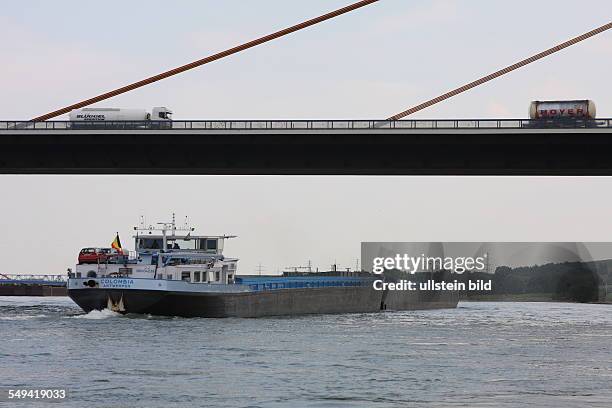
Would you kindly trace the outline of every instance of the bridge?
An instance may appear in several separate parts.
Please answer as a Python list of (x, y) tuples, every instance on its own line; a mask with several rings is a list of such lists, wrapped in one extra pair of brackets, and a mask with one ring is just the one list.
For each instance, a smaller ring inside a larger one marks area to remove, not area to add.
[(556, 126), (522, 120), (401, 120), (411, 115), (464, 93), (611, 30), (610, 22), (391, 116), (386, 120), (248, 120), (226, 121), (125, 122), (85, 123), (76, 128), (74, 123), (49, 120), (169, 78), (381, 2), (377, 0), (361, 0), (311, 19), (217, 53), (35, 117), (30, 121), (0, 122), (0, 173), (130, 174), (135, 173), (164, 174), (473, 174), (502, 175), (506, 174), (561, 175), (612, 174), (612, 142), (610, 120), (582, 121)]
[(0, 173), (95, 174), (131, 174), (135, 173), (170, 174), (370, 174), (437, 175), (441, 174), (490, 175), (528, 174), (537, 175), (612, 175), (612, 119), (582, 120), (556, 123), (517, 119), (451, 119), (443, 120), (204, 120), (161, 122), (109, 122), (75, 123), (63, 121), (0, 121)]
[(612, 119), (574, 119), (561, 120), (501, 119), (444, 119), (422, 120), (373, 120), (369, 119), (357, 120), (350, 119), (345, 120), (219, 120), (157, 121), (94, 121), (90, 122), (52, 121), (0, 121), (0, 135), (11, 135), (38, 134), (66, 132), (82, 134), (94, 134), (100, 131), (112, 132), (131, 131), (168, 131), (176, 135), (180, 130), (192, 133), (209, 134), (217, 132), (221, 134), (230, 134), (234, 132), (250, 132), (254, 133), (271, 132), (284, 132), (294, 134), (303, 131), (307, 133), (332, 131), (338, 133), (344, 131), (349, 133), (373, 131), (377, 133), (413, 133), (418, 130), (433, 131), (446, 131), (450, 130), (465, 131), (518, 131), (522, 132), (532, 130), (560, 133), (582, 129), (595, 129), (604, 130), (612, 128)]
[(67, 275), (44, 275), (22, 274), (14, 274), (8, 275), (4, 274), (0, 274), (0, 285), (38, 285), (55, 286), (66, 287)]
[(14, 274), (10, 275), (4, 274), (0, 274), (0, 296), (66, 296), (67, 292), (67, 275), (54, 275)]

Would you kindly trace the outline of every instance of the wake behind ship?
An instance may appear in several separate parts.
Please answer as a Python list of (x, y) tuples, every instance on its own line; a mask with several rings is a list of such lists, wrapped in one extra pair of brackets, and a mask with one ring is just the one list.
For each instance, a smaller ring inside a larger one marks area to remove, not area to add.
[[(135, 251), (125, 255), (121, 249), (113, 253), (108, 251), (99, 256), (96, 248), (87, 248), (95, 256), (81, 258), (74, 272), (69, 273), (68, 295), (85, 311), (109, 309), (115, 312), (188, 317), (256, 317), (310, 314), (366, 313), (384, 310), (412, 310), (457, 307), (459, 295), (455, 292), (376, 291), (372, 283), (382, 277), (366, 272), (335, 271), (311, 273), (286, 273), (281, 276), (236, 276), (238, 259), (225, 257), (223, 253), (225, 242), (235, 236), (208, 236), (192, 235), (193, 227), (177, 228), (173, 217), (172, 223), (158, 223), (159, 227), (135, 227)], [(416, 279), (445, 279), (444, 273), (424, 273)], [(386, 276), (385, 280), (397, 280), (392, 276)]]

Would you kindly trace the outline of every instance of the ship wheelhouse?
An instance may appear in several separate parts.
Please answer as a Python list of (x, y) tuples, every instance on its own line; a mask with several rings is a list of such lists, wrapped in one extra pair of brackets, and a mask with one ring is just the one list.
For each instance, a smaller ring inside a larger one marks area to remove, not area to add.
[(234, 283), (237, 266), (237, 259), (228, 259), (223, 256), (224, 241), (234, 236), (213, 236), (167, 235), (144, 234), (135, 236), (136, 251), (141, 262), (158, 266), (155, 278), (169, 280), (178, 280), (193, 283), (220, 284), (229, 284)]
[(172, 223), (159, 223), (160, 227), (146, 226), (134, 227), (136, 234), (134, 238), (135, 250), (113, 258), (109, 257), (103, 262), (76, 265), (75, 277), (123, 277), (162, 280), (177, 281), (196, 284), (231, 284), (235, 282), (238, 259), (226, 258), (223, 254), (225, 240), (236, 237), (227, 235), (220, 236), (192, 235), (194, 228), (177, 228), (173, 217)]
[(195, 251), (202, 253), (221, 255), (223, 251), (224, 244), (224, 240), (232, 237), (228, 236), (193, 236), (188, 235), (180, 236), (175, 235), (166, 237), (162, 235), (135, 235), (135, 247), (138, 252), (146, 252), (173, 251), (177, 250), (188, 251)]

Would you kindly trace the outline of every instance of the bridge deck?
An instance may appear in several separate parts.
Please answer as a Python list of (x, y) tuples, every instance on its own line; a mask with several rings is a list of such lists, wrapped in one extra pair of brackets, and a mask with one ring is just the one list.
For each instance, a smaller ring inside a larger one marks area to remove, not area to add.
[(152, 121), (144, 122), (123, 121), (119, 122), (108, 121), (90, 122), (52, 121), (43, 122), (21, 121), (0, 121), (0, 134), (27, 133), (31, 131), (51, 131), (55, 132), (128, 131), (209, 133), (258, 132), (314, 133), (327, 132), (351, 133), (355, 132), (400, 133), (426, 132), (469, 131), (500, 133), (521, 131), (538, 132), (546, 131), (555, 133), (575, 131), (581, 129), (596, 129), (609, 132), (612, 127), (612, 119), (547, 121), (518, 119), (446, 119), (444, 120), (403, 120), (399, 121), (377, 120), (198, 120), (163, 122)]
[(159, 123), (105, 123), (94, 129), (76, 129), (68, 122), (0, 122), (0, 173), (123, 174), (141, 173), (156, 174), (449, 174), (597, 175), (612, 175), (612, 119), (559, 124), (548, 129), (545, 121), (504, 120), (364, 121), (195, 121), (173, 122), (170, 129), (160, 129)]

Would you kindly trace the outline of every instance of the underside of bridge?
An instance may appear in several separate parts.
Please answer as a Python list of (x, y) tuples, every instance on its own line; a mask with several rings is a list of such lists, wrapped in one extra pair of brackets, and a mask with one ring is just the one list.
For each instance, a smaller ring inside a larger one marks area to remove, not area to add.
[(74, 174), (278, 174), (429, 175), (612, 175), (612, 134), (608, 128), (563, 130), (544, 130), (486, 131), (482, 130), (444, 131), (381, 132), (374, 130), (356, 131), (284, 132), (267, 131), (263, 132), (127, 131), (68, 131), (64, 132), (28, 131), (2, 132), (0, 139), (0, 173)]

